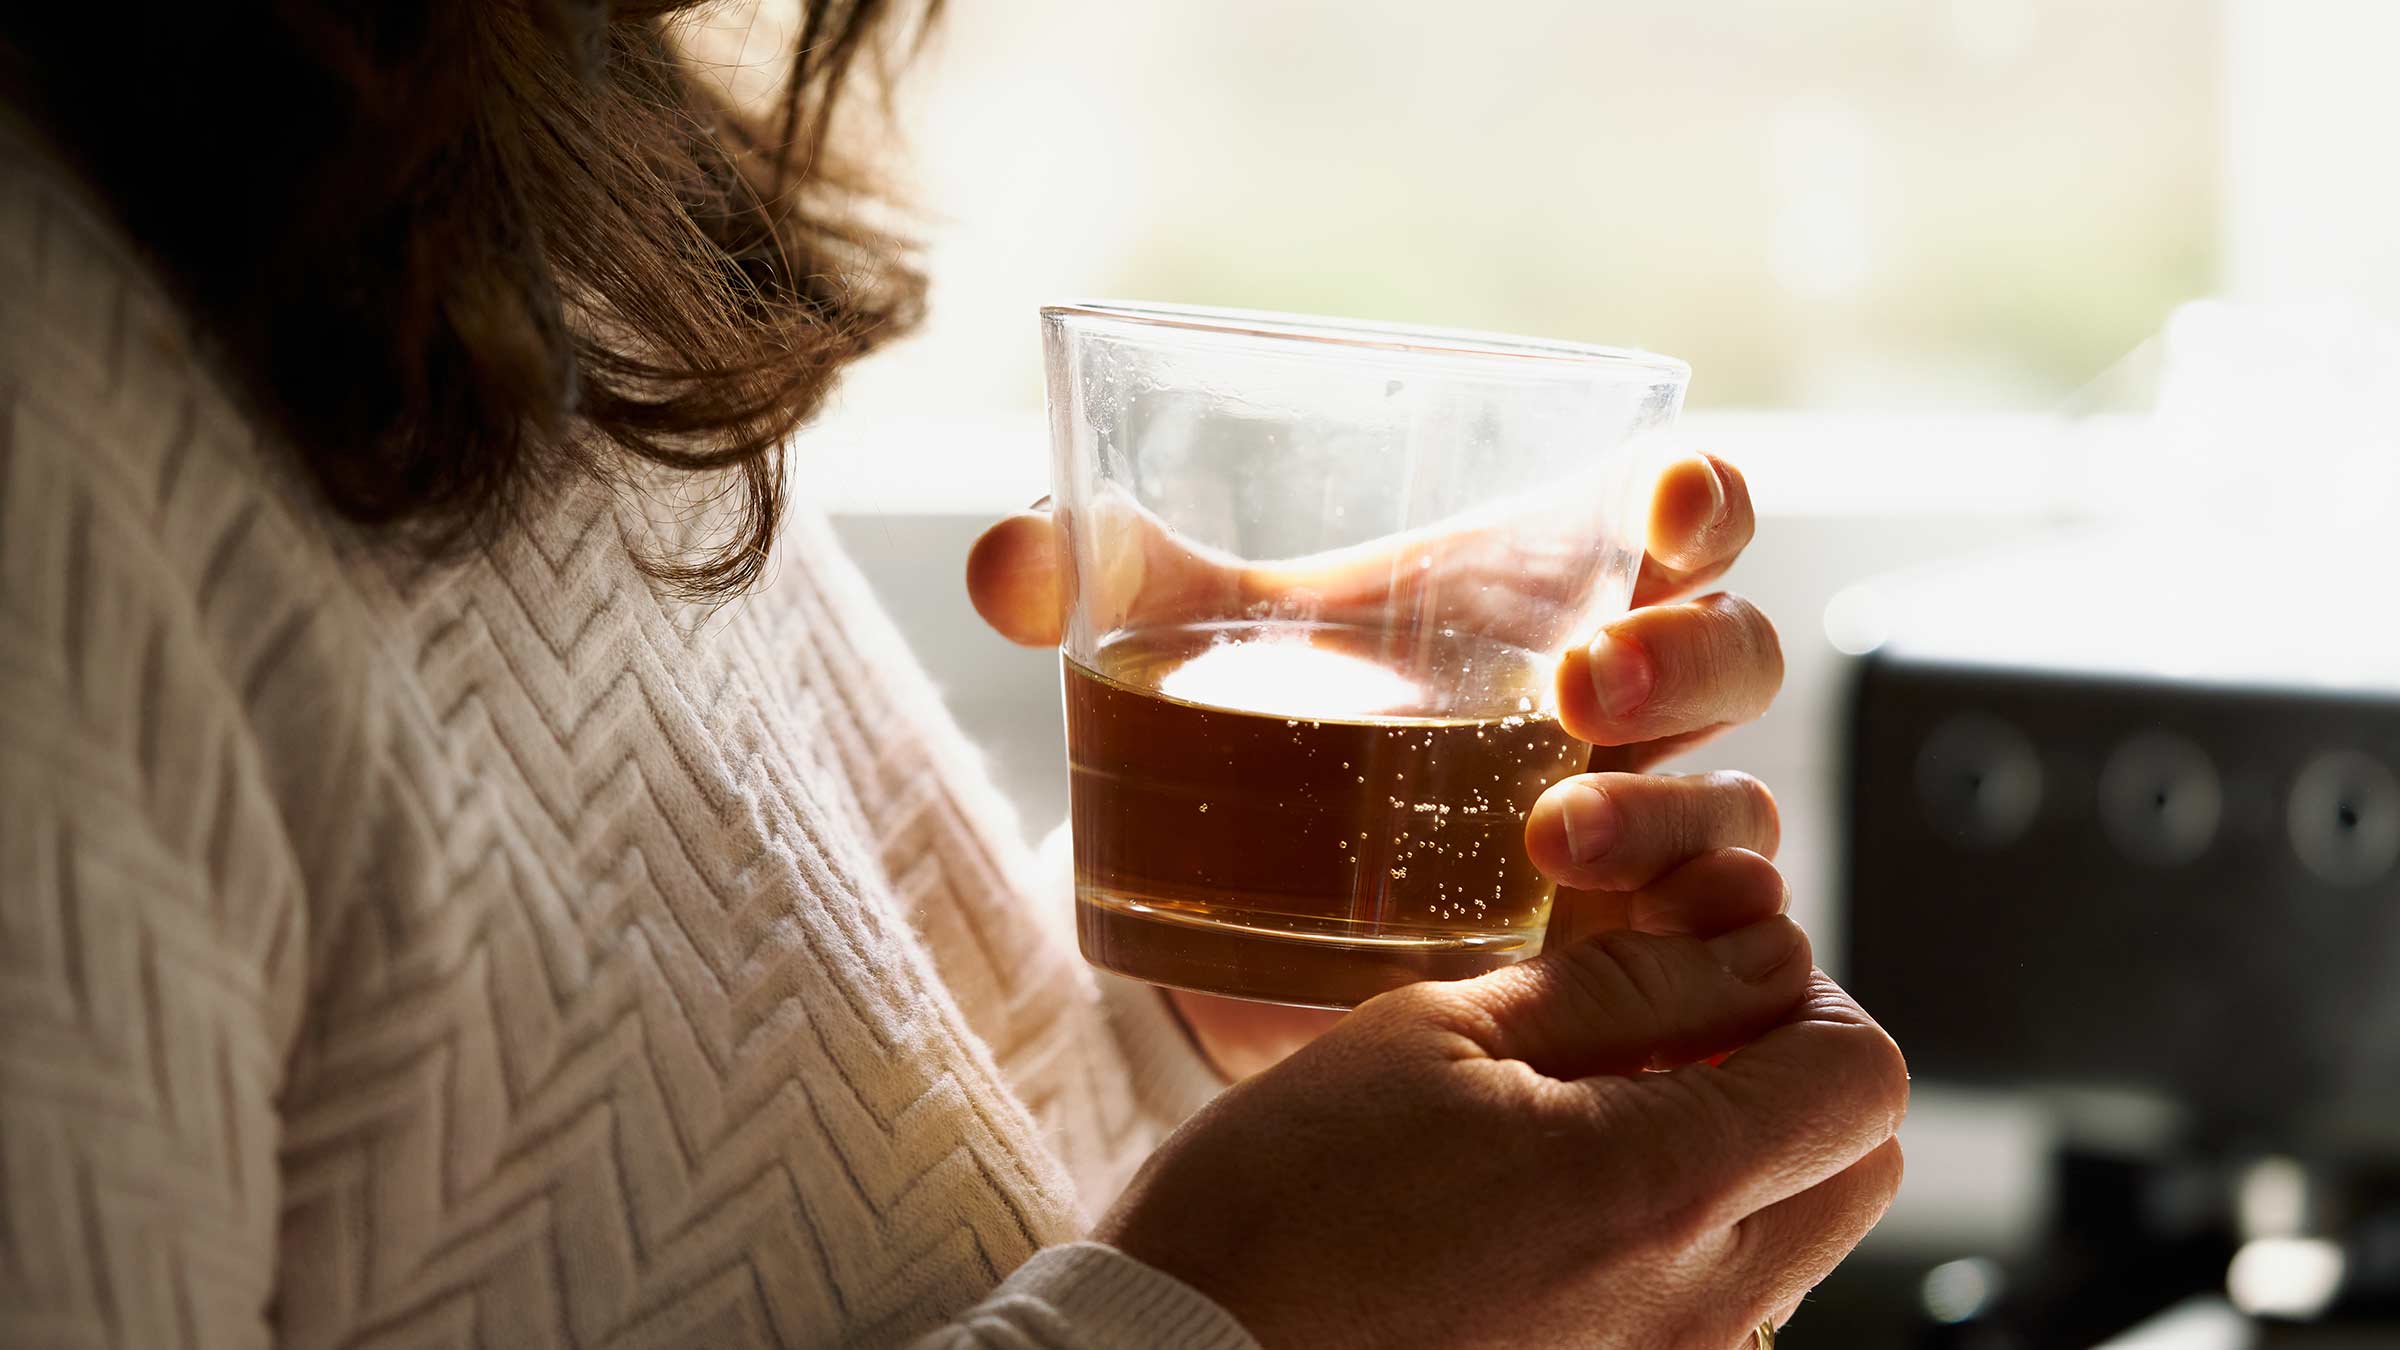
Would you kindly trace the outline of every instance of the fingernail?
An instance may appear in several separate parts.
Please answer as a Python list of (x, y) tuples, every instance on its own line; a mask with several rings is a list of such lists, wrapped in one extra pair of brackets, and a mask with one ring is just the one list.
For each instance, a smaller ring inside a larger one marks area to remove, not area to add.
[(1624, 718), (1640, 708), (1652, 693), (1655, 674), (1650, 658), (1637, 644), (1602, 633), (1587, 649), (1589, 674), (1597, 700), (1604, 714), (1612, 719)]
[(1699, 456), (1700, 461), (1707, 471), (1707, 479), (1711, 497), (1711, 508), (1707, 519), (1710, 526), (1719, 523), (1725, 517), (1729, 503), (1728, 492), (1720, 472), (1714, 462), (1706, 456)]
[(1763, 921), (1709, 940), (1706, 945), (1711, 955), (1729, 972), (1745, 982), (1756, 982), (1779, 969), (1789, 961), (1800, 945), (1801, 930), (1787, 919), (1777, 918)]
[(1569, 785), (1561, 800), (1561, 819), (1571, 857), (1578, 863), (1591, 863), (1605, 856), (1616, 844), (1620, 830), (1618, 812), (1604, 791), (1588, 783), (1578, 782)]

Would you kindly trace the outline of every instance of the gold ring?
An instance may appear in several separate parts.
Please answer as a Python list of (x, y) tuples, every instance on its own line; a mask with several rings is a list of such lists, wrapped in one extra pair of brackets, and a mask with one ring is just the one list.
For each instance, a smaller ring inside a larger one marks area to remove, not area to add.
[(1778, 1332), (1771, 1317), (1762, 1321), (1753, 1333), (1754, 1350), (1773, 1350)]

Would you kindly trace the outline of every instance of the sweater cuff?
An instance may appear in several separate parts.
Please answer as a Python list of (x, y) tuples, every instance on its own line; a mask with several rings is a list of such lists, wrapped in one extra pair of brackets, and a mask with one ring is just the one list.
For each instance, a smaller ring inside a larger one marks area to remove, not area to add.
[(1026, 1262), (965, 1320), (971, 1330), (990, 1320), (1049, 1350), (1261, 1350), (1257, 1342), (1224, 1308), (1180, 1280), (1105, 1244), (1084, 1241), (1043, 1249)]

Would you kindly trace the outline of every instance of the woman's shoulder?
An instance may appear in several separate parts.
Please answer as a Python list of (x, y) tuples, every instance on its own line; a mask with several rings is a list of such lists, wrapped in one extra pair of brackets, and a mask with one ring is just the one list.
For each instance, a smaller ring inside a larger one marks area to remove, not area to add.
[(361, 726), (376, 668), (361, 635), (371, 637), (341, 566), (340, 529), (282, 463), (273, 439), (217, 373), (204, 336), (91, 192), (27, 130), (0, 111), (0, 542), (0, 628), (46, 685), (25, 694), (57, 705), (160, 796), (212, 785), (166, 781), (215, 761), (213, 748), (182, 765), (170, 751), (178, 736), (215, 746), (234, 736), (277, 794), (305, 798)]

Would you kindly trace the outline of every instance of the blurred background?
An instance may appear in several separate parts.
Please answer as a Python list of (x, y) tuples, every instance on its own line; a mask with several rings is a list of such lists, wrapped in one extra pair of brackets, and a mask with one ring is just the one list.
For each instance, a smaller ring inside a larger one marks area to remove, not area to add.
[[(1790, 670), (1777, 710), (1678, 767), (1745, 767), (1776, 787), (1787, 819), (1783, 862), (1823, 957), (1900, 1035), (1920, 1073), (1908, 1185), (1891, 1219), (1791, 1328), (1790, 1346), (2400, 1346), (2400, 1322), (2373, 1320), (2399, 1287), (2399, 1015), (2374, 992), (2400, 983), (2400, 894), (2382, 840), (2400, 852), (2399, 628), (2387, 598), (2400, 574), (2400, 172), (2400, 5), (2383, 0), (1724, 0), (1688, 7), (1601, 1), (1166, 4), (954, 3), (899, 94), (909, 201), (935, 284), (930, 323), (858, 371), (799, 449), (801, 494), (829, 511), (1015, 801), (1029, 844), (1049, 839), (1066, 812), (1055, 657), (1011, 649), (976, 623), (957, 581), (973, 533), (1046, 489), (1037, 306), (1079, 295), (1292, 310), (1641, 346), (1688, 359), (1695, 372), (1681, 439), (1742, 465), (1763, 515), (1757, 545), (1730, 581), (1778, 619)], [(2004, 959), (2009, 975), (1965, 998), (1959, 972)], [(2149, 1052), (2162, 1037), (2207, 1045), (2207, 1057)], [(2302, 836), (2304, 807), (2331, 822), (2322, 848)], [(1975, 1023), (1920, 1010), (1972, 1001)], [(2159, 916), (2222, 912), (2218, 928)]]

